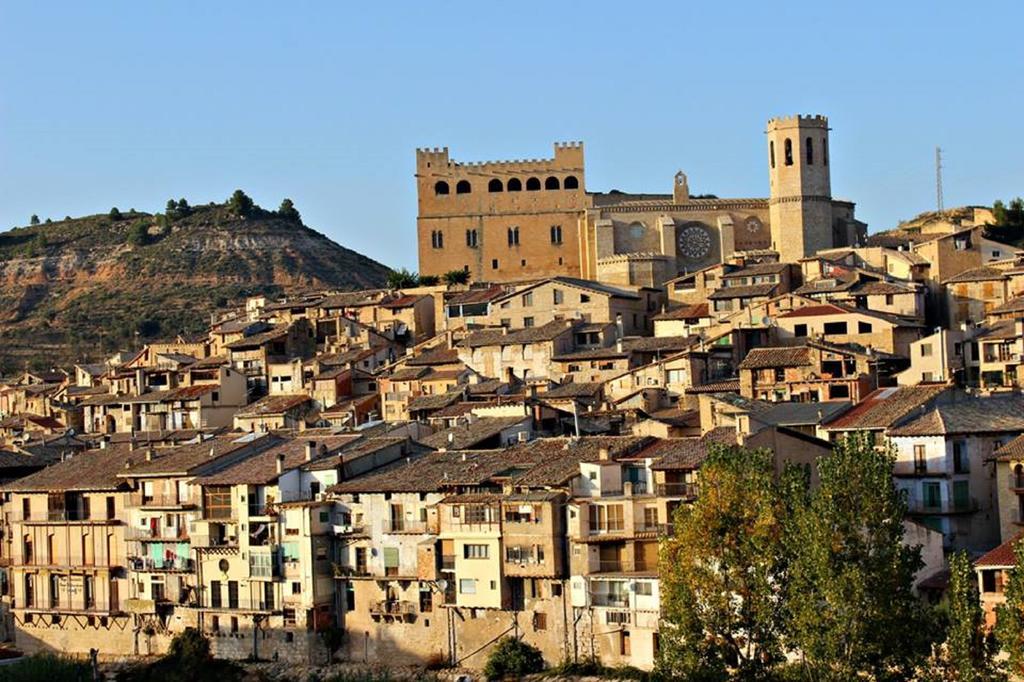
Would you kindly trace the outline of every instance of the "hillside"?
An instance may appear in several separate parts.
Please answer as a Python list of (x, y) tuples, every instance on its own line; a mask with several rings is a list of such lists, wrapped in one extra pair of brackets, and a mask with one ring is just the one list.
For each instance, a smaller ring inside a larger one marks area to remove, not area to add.
[(96, 215), (15, 229), (0, 234), (0, 373), (22, 368), (25, 364), (48, 365), (98, 358), (116, 350), (136, 347), (141, 341), (203, 331), (209, 323), (210, 313), (254, 293), (274, 293), (313, 288), (351, 289), (382, 286), (389, 270), (386, 266), (341, 246), (295, 219), (287, 219), (254, 206), (244, 219), (222, 204), (191, 207), (170, 215), (127, 212), (120, 215)]

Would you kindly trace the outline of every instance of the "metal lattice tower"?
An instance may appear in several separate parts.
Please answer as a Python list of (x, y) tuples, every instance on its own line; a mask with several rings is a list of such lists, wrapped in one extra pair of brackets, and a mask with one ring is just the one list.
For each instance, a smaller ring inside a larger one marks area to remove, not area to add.
[(936, 190), (937, 210), (940, 212), (944, 210), (942, 171), (942, 152), (941, 148), (937, 146), (935, 149), (935, 162), (936, 184)]

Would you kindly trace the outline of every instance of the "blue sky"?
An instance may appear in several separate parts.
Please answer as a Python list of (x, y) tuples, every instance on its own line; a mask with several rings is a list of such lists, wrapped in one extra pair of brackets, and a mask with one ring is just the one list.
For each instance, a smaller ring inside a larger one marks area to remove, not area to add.
[(1024, 193), (1024, 156), (1022, 148), (1024, 42), (1018, 38), (1024, 10), (1020, 3), (885, 2), (529, 3), (156, 2), (35, 3), (0, 0), (0, 229), (27, 224), (30, 214), (57, 218), (120, 209), (161, 210), (168, 198), (184, 196), (194, 203), (222, 200), (239, 186), (265, 207), (275, 208), (283, 197), (292, 197), (308, 225), (391, 266), (416, 267), (414, 148), (448, 145), (454, 158), (467, 161), (548, 156), (554, 140), (585, 140), (588, 189), (669, 192), (676, 169), (688, 172), (692, 191), (729, 196), (767, 196), (767, 178), (763, 131), (767, 117), (795, 113), (825, 113), (832, 119), (833, 194), (857, 201), (859, 215), (875, 231), (934, 206), (934, 146), (945, 148), (945, 205), (980, 203)]

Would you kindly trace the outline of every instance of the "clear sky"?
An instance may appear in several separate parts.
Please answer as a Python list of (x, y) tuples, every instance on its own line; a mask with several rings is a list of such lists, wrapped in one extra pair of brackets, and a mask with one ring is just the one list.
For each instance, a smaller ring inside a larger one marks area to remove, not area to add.
[(56, 219), (118, 208), (157, 211), (173, 196), (199, 203), (224, 199), (238, 186), (268, 209), (290, 196), (310, 226), (391, 266), (416, 267), (414, 148), (448, 145), (455, 160), (549, 157), (554, 140), (585, 140), (588, 189), (670, 192), (675, 170), (688, 172), (692, 192), (732, 196), (768, 196), (764, 124), (770, 116), (820, 112), (830, 116), (833, 194), (856, 201), (858, 214), (874, 232), (935, 206), (934, 146), (945, 148), (945, 205), (983, 203), (1024, 193), (1024, 91), (1022, 87), (1024, 6), (1017, 2), (694, 2), (388, 2), (20, 2), (0, 0), (0, 229), (26, 224), (32, 213)]

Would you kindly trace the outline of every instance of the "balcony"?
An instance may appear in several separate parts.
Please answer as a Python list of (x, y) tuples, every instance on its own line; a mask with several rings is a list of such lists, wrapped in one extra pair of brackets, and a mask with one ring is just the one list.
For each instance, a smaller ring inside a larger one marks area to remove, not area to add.
[(382, 532), (387, 533), (410, 533), (414, 534), (427, 532), (427, 521), (411, 520), (396, 518), (394, 519), (383, 519), (383, 525)]
[(368, 569), (365, 565), (353, 566), (349, 566), (333, 563), (332, 565), (334, 577), (338, 578), (361, 577), (369, 577), (370, 575)]
[(403, 619), (415, 617), (417, 613), (416, 606), (413, 602), (397, 600), (384, 600), (371, 604), (370, 609), (371, 616), (378, 617), (402, 618)]
[(591, 573), (645, 573), (657, 571), (657, 566), (655, 562), (649, 563), (642, 561), (635, 561), (631, 562), (625, 559), (618, 560), (600, 560), (596, 562), (596, 570), (592, 570)]
[(611, 594), (605, 593), (594, 593), (591, 597), (592, 606), (599, 607), (622, 608), (629, 608), (629, 599), (628, 595)]
[(691, 500), (696, 499), (698, 494), (698, 487), (696, 483), (690, 482), (667, 482), (656, 484), (655, 489), (656, 495), (664, 497), (678, 497)]
[(129, 541), (185, 541), (189, 540), (188, 528), (182, 525), (180, 526), (168, 528), (164, 527), (158, 529), (130, 527), (125, 530), (125, 539)]
[(32, 510), (27, 513), (23, 510), (18, 510), (13, 513), (13, 521), (25, 523), (82, 523), (105, 524), (120, 524), (121, 520), (117, 518), (107, 518), (104, 514), (101, 518), (98, 514), (91, 514), (84, 510), (52, 509), (54, 510)]
[(961, 500), (947, 501), (944, 503), (940, 501), (925, 501), (914, 499), (908, 500), (908, 513), (912, 515), (949, 515), (973, 513), (979, 510), (979, 504), (977, 498), (970, 498), (965, 500)]
[(195, 570), (194, 562), (191, 558), (179, 557), (160, 559), (154, 559), (147, 557), (129, 557), (130, 568), (134, 571), (141, 572), (191, 572)]
[(251, 517), (268, 517), (277, 515), (277, 511), (275, 503), (272, 502), (268, 503), (256, 504), (250, 503), (248, 506), (248, 515)]
[(199, 503), (197, 498), (192, 495), (180, 495), (176, 491), (168, 493), (160, 493), (147, 495), (139, 492), (134, 493), (130, 496), (129, 503), (132, 507), (147, 509), (176, 509), (193, 508), (197, 507)]
[(441, 560), (441, 570), (453, 571), (455, 570), (456, 558), (454, 555), (442, 555)]

